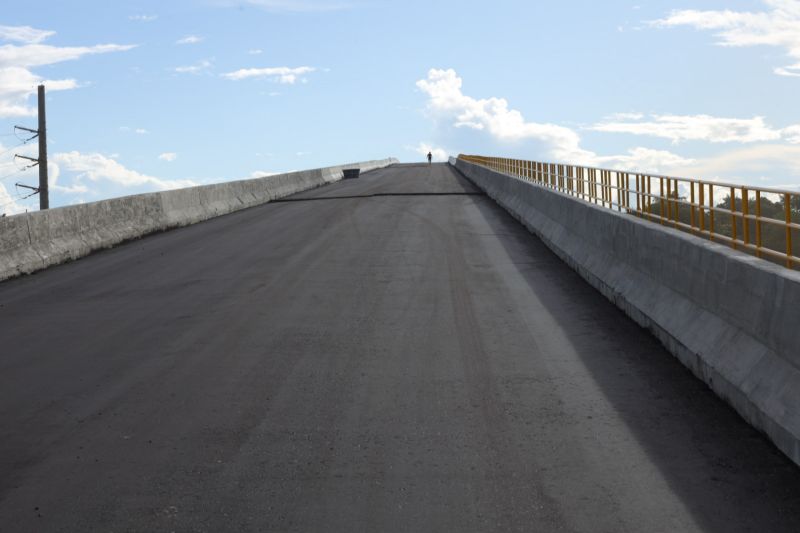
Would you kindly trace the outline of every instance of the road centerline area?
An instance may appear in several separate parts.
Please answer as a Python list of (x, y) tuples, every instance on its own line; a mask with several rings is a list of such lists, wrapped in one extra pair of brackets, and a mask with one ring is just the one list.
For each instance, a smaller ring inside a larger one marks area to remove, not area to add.
[(271, 203), (280, 203), (314, 201), (354, 199), (389, 197), (420, 196), (426, 197), (449, 196), (485, 196), (484, 192), (392, 192), (388, 193), (378, 193), (359, 195), (350, 195), (326, 196), (299, 198), (288, 197), (275, 200)]

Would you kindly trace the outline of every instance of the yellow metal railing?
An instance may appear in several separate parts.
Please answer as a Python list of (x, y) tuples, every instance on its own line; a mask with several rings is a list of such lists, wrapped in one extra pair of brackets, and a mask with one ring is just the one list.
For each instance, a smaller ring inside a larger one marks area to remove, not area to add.
[(470, 155), (459, 155), (459, 159), (473, 163), (557, 190), (582, 200), (691, 233), (715, 241), (723, 242), (734, 248), (791, 268), (800, 267), (800, 259), (793, 251), (793, 243), (800, 239), (800, 193), (784, 190), (623, 171), (562, 164)]

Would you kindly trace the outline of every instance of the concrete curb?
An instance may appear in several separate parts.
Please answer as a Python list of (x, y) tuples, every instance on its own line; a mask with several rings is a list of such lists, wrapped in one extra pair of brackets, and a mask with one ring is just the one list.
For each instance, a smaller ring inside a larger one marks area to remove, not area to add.
[(666, 348), (755, 427), (764, 432), (793, 461), (800, 465), (800, 274), (691, 235), (596, 206), (542, 186), (451, 157), (453, 165), (540, 238), (556, 254), (635, 321), (652, 332)]
[(390, 158), (344, 165), (168, 191), (130, 196), (0, 218), (0, 281), (39, 270), (84, 256), (96, 250), (110, 247), (155, 232), (195, 223), (341, 180), (343, 176), (343, 168), (358, 168), (363, 172), (396, 164), (398, 159)]

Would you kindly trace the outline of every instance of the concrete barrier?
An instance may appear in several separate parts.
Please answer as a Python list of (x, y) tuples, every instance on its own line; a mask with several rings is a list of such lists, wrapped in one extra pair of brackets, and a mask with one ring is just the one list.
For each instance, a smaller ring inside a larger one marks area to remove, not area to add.
[(82, 257), (96, 250), (108, 247), (155, 232), (195, 223), (337, 181), (343, 178), (343, 168), (358, 168), (363, 172), (387, 166), (399, 162), (393, 158), (378, 160), (196, 187), (130, 196), (0, 218), (0, 281)]
[(648, 329), (698, 377), (739, 412), (749, 423), (761, 430), (791, 459), (800, 465), (800, 274), (694, 236), (593, 205), (554, 190), (453, 158), (449, 162), (521, 222), (579, 274), (642, 326)]

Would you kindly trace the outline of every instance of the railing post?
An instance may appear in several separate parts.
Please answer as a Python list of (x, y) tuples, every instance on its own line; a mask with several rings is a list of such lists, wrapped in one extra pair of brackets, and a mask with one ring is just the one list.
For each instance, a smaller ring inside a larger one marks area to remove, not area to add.
[(699, 204), (700, 208), (699, 213), (699, 228), (701, 233), (703, 233), (705, 228), (705, 207), (704, 196), (705, 186), (703, 183), (699, 183)]
[(672, 183), (671, 179), (667, 178), (667, 189), (666, 193), (667, 211), (667, 219), (670, 223), (672, 220), (672, 204), (671, 200), (672, 190)]
[(601, 169), (600, 173), (601, 193), (601, 198), (602, 204), (605, 208), (607, 194), (606, 183), (606, 171)]
[(679, 187), (678, 179), (673, 180), (674, 197), (673, 204), (674, 222), (674, 226), (677, 230), (680, 219)]
[(792, 230), (791, 225), (792, 221), (791, 212), (791, 195), (787, 192), (784, 196), (785, 210), (786, 236), (786, 256), (787, 254), (786, 265), (789, 269), (793, 267), (792, 257), (793, 255), (792, 244)]
[(735, 209), (735, 191), (734, 187), (730, 187), (730, 205), (731, 213), (732, 235), (732, 239), (731, 246), (736, 250), (737, 230), (736, 226)]
[(625, 172), (625, 199), (626, 213), (630, 211), (630, 174)]
[(584, 167), (578, 167), (578, 184), (581, 198), (585, 200), (585, 181), (584, 183), (585, 175), (585, 171)]
[(601, 193), (601, 198), (602, 204), (605, 208), (606, 204), (607, 191), (606, 188), (606, 171), (601, 169), (600, 173)]
[(743, 235), (744, 243), (745, 245), (749, 244), (750, 239), (749, 222), (748, 216), (749, 212), (749, 197), (747, 188), (743, 187), (742, 190), (742, 209)]
[(581, 199), (585, 199), (585, 191), (586, 189), (584, 180), (585, 180), (585, 167), (578, 167), (579, 183)]
[(709, 203), (710, 207), (709, 218), (710, 240), (713, 241), (714, 239), (715, 225), (715, 217), (714, 194), (714, 185), (709, 183)]
[(757, 257), (762, 257), (761, 248), (762, 244), (761, 221), (761, 197), (760, 192), (758, 189), (755, 193), (756, 211), (756, 221), (755, 225), (756, 233), (756, 242), (757, 252), (756, 250)]
[(574, 195), (573, 192), (573, 182), (574, 166), (570, 165), (567, 168), (567, 187), (570, 195)]

